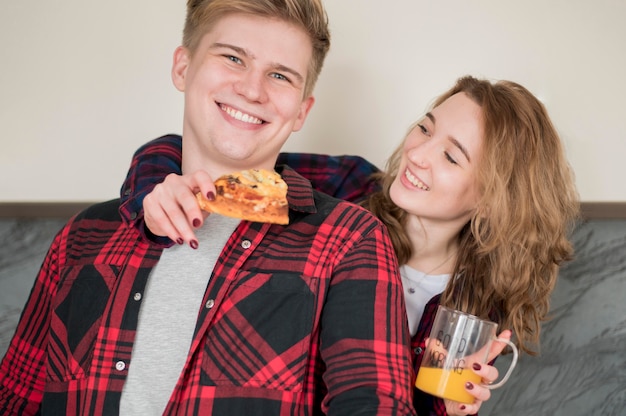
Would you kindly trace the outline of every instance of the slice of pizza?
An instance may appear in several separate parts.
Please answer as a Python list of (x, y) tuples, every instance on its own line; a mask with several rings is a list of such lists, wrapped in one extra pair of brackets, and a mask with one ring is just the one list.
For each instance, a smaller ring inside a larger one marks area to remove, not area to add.
[(195, 194), (201, 209), (226, 216), (257, 222), (284, 224), (289, 224), (287, 193), (287, 185), (277, 172), (261, 169), (252, 169), (221, 176), (214, 183), (216, 190), (215, 200), (210, 201), (200, 193)]

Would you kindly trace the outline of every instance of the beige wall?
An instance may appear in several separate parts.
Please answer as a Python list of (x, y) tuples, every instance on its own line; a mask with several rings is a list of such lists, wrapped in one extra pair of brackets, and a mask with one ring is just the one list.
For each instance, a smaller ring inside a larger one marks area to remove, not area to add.
[[(434, 97), (449, 87), (458, 76), (469, 74), (496, 79), (506, 78), (523, 83), (544, 101), (564, 139), (583, 201), (626, 201), (626, 139), (623, 126), (626, 89), (626, 27), (621, 21), (626, 14), (626, 2), (615, 0), (526, 1), (490, 0), (429, 1), (425, 0), (326, 0), (334, 42), (316, 91), (317, 102), (304, 129), (288, 142), (286, 150), (360, 154), (382, 167), (387, 156)], [(2, 129), (0, 163), (0, 201), (89, 201), (116, 197), (134, 150), (145, 141), (166, 133), (180, 133), (183, 97), (171, 84), (169, 76), (171, 54), (180, 41), (185, 1), (145, 0), (96, 2), (89, 0), (62, 0), (36, 4), (13, 1), (0, 1), (0, 125)]]

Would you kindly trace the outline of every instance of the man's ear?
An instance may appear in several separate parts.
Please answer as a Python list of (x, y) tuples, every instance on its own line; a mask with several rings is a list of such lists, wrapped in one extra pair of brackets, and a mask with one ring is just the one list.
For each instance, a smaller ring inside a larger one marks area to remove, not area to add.
[(293, 132), (297, 132), (302, 128), (307, 117), (316, 99), (312, 96), (310, 96), (302, 101), (299, 114), (297, 119), (293, 127)]
[(184, 92), (185, 90), (185, 85), (187, 70), (188, 70), (191, 58), (189, 50), (183, 46), (178, 46), (174, 52), (173, 57), (173, 61), (171, 73), (172, 79), (174, 85), (179, 91)]

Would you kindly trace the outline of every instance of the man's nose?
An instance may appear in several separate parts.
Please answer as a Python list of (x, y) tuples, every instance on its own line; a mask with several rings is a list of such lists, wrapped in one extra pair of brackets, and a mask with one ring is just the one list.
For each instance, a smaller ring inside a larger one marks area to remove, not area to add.
[(242, 73), (239, 79), (235, 84), (235, 92), (240, 95), (246, 98), (246, 100), (253, 102), (261, 102), (265, 100), (267, 95), (265, 81), (266, 83), (266, 78), (260, 71), (249, 70)]

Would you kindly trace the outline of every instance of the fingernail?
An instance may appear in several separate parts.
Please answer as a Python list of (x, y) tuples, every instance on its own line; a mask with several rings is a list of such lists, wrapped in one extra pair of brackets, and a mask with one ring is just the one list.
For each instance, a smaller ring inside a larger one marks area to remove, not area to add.
[(467, 382), (465, 385), (466, 389), (471, 390), (475, 387), (474, 386), (471, 382)]
[(479, 363), (474, 363), (472, 366), (475, 371), (480, 371), (482, 367), (481, 366)]
[(189, 242), (191, 248), (195, 250), (196, 249), (198, 248), (198, 242), (196, 240), (192, 240), (191, 242), (190, 240), (190, 244)]
[(210, 190), (207, 194), (207, 199), (210, 201), (214, 201), (215, 199), (215, 194), (211, 191)]
[(465, 410), (466, 408), (466, 406), (465, 405), (461, 405), (460, 408), (460, 410)]
[(184, 240), (181, 238), (179, 238), (176, 240), (177, 244), (182, 245), (184, 244)]
[(193, 223), (193, 227), (197, 228), (200, 227), (201, 223), (200, 219), (196, 218), (195, 220), (194, 218), (192, 225)]

